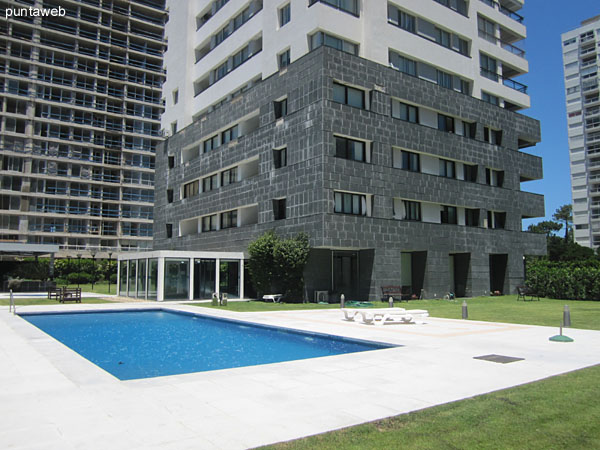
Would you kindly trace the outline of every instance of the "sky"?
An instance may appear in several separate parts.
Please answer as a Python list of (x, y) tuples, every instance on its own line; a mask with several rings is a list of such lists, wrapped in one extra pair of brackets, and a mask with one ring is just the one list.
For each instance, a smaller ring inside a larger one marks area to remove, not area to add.
[(528, 153), (543, 157), (544, 179), (522, 183), (521, 190), (538, 193), (545, 196), (545, 207), (546, 217), (522, 221), (525, 229), (529, 224), (544, 220), (549, 220), (558, 207), (572, 202), (571, 195), (564, 81), (561, 34), (579, 27), (582, 21), (600, 14), (600, 0), (571, 0), (567, 2), (560, 0), (525, 0), (525, 6), (519, 13), (523, 16), (528, 35), (526, 40), (515, 44), (526, 51), (526, 57), (529, 62), (529, 73), (516, 78), (516, 80), (527, 85), (532, 107), (521, 113), (541, 121), (542, 141), (534, 147), (523, 149)]

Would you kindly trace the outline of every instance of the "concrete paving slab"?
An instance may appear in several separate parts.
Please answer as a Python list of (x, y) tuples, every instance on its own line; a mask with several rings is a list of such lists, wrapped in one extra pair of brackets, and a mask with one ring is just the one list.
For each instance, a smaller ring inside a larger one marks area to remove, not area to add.
[[(569, 344), (548, 342), (548, 338), (558, 333), (555, 328), (430, 318), (422, 325), (370, 326), (342, 320), (342, 312), (334, 310), (252, 313), (239, 313), (182, 305), (141, 303), (84, 305), (79, 304), (18, 307), (17, 312), (88, 311), (145, 309), (161, 307), (302, 330), (394, 344), (396, 348), (265, 365), (136, 380), (120, 381), (19, 317), (8, 313), (8, 307), (0, 307), (0, 429), (0, 448), (28, 449), (188, 449), (242, 449), (292, 439), (412, 411), (537, 380), (600, 363), (600, 331), (569, 329), (565, 332), (576, 340)], [(490, 354), (525, 358), (505, 365), (473, 358)]]

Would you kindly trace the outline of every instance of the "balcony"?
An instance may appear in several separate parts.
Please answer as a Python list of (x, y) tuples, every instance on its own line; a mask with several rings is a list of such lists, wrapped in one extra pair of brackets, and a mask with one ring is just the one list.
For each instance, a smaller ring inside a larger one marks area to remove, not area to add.
[(494, 72), (488, 70), (484, 68), (480, 68), (480, 74), (484, 77), (490, 79), (494, 81), (501, 81), (503, 85), (522, 93), (527, 94), (528, 87), (525, 85), (510, 78), (507, 78)]
[(499, 11), (503, 14), (519, 23), (523, 23), (524, 19), (523, 17), (510, 9), (493, 0), (479, 0), (483, 3)]

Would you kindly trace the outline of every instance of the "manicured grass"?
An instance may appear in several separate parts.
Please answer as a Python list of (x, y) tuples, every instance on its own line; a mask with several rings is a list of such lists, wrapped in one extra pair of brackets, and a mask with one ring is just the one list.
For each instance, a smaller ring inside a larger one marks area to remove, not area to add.
[(600, 403), (598, 399), (600, 380), (600, 365), (528, 384), (403, 415), (298, 440), (269, 446), (262, 449), (283, 450), (302, 450), (307, 449), (332, 450), (347, 449), (374, 450), (393, 448), (414, 449), (585, 449), (600, 448)]
[[(564, 305), (570, 305), (572, 328), (592, 329), (600, 330), (600, 302), (559, 300), (541, 298), (540, 301), (517, 301), (517, 295), (494, 297), (480, 297), (464, 299), (467, 303), (469, 319), (474, 320), (549, 326), (559, 326), (563, 316)], [(439, 300), (416, 300), (394, 304), (409, 309), (427, 309), (432, 317), (462, 319), (462, 298), (455, 301)], [(252, 301), (250, 302), (229, 302), (228, 306), (219, 308), (243, 312), (340, 308), (339, 304), (323, 305), (311, 303), (305, 304), (281, 304)], [(388, 303), (382, 302), (374, 302), (374, 307), (386, 307)], [(210, 303), (197, 305), (211, 307)]]
[[(41, 298), (15, 298), (15, 305), (19, 306), (32, 305), (55, 305), (60, 304), (57, 300), (53, 299)], [(81, 302), (85, 304), (104, 303), (111, 303), (110, 301), (99, 298), (82, 298)], [(0, 306), (9, 306), (9, 298), (0, 298)], [(73, 304), (73, 302), (68, 302), (67, 304)]]
[[(108, 283), (104, 281), (100, 283), (94, 283), (94, 289), (91, 284), (70, 284), (68, 287), (72, 288), (81, 287), (82, 292), (91, 292), (103, 295), (109, 294), (113, 295), (117, 293), (117, 287), (115, 283), (110, 283), (110, 294), (108, 291)], [(62, 283), (60, 286), (63, 287)]]

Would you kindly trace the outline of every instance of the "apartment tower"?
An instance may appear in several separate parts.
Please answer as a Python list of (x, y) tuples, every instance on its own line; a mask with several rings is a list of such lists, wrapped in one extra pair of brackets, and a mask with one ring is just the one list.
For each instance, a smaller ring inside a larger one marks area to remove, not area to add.
[[(163, 90), (167, 105), (161, 124), (171, 134), (157, 154), (157, 188), (154, 249), (168, 251), (246, 251), (249, 242), (272, 228), (283, 237), (307, 232), (312, 248), (306, 274), (306, 298), (379, 299), (382, 286), (399, 285), (407, 296), (441, 297), (451, 292), (459, 296), (512, 291), (524, 280), (523, 256), (545, 254), (544, 237), (522, 232), (522, 218), (544, 216), (544, 197), (521, 191), (521, 183), (542, 178), (541, 159), (521, 151), (540, 142), (539, 122), (518, 113), (530, 105), (527, 87), (517, 80), (529, 67), (519, 43), (527, 36), (519, 0), (389, 0), (207, 0), (195, 2), (172, 2), (166, 31), (170, 44), (165, 56), (167, 75)], [(186, 256), (180, 265), (195, 277), (190, 299), (214, 284), (213, 262)], [(231, 291), (231, 279), (239, 275), (226, 273)]]
[(572, 197), (574, 233), (575, 242), (586, 247), (596, 248), (600, 247), (600, 96), (599, 84), (600, 46), (600, 15), (581, 22), (581, 26), (562, 35), (562, 42), (565, 82)]
[(152, 238), (155, 151), (160, 140), (160, 116), (163, 110), (161, 87), (165, 77), (162, 56), (165, 48), (164, 31), (167, 16), (164, 0), (60, 0), (1, 1), (0, 34), (0, 208), (0, 240), (11, 242), (60, 245), (59, 256), (96, 255), (104, 257), (111, 253), (150, 247)]

